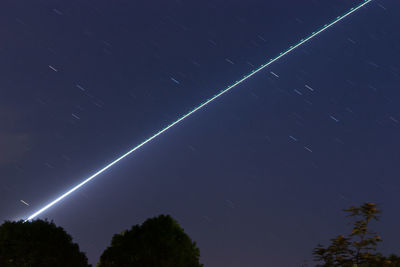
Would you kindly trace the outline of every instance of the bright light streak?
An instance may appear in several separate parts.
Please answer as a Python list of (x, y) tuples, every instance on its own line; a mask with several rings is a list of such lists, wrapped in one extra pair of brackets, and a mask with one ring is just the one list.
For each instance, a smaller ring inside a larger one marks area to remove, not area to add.
[(308, 41), (315, 37), (319, 34), (326, 30), (372, 1), (373, 0), (365, 0), (357, 6), (351, 9), (343, 15), (338, 17), (330, 23), (325, 25), (320, 29), (299, 42), (280, 54), (274, 58), (270, 59), (267, 63), (262, 65), (258, 68), (252, 71), (241, 79), (237, 81), (190, 111), (144, 141), (107, 165), (89, 177), (66, 192), (37, 211), (28, 217), (25, 221), (28, 221), (33, 219), (71, 194), (117, 163), (152, 140), (159, 136), (185, 119), (197, 111), (201, 109), (210, 103), (245, 81), (257, 73), (261, 71), (270, 65)]

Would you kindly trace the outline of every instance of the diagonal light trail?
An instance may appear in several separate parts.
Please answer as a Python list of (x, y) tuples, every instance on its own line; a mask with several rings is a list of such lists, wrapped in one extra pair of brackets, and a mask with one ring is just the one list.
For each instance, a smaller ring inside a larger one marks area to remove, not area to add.
[(372, 1), (373, 0), (365, 0), (358, 5), (352, 8), (347, 12), (341, 16), (339, 16), (335, 19), (307, 37), (283, 52), (274, 58), (270, 59), (267, 63), (262, 65), (228, 87), (204, 102), (176, 120), (164, 128), (130, 150), (101, 169), (83, 181), (67, 191), (60, 196), (43, 207), (28, 217), (25, 222), (33, 219), (53, 206), (80, 188), (114, 165), (149, 142), (162, 134), (179, 123), (218, 98), (228, 92), (235, 87), (239, 85), (281, 58), (326, 30), (358, 10)]

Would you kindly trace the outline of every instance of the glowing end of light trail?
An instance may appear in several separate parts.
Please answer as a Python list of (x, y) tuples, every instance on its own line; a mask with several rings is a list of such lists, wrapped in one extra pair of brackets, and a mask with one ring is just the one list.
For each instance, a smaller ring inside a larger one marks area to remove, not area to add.
[(104, 167), (95, 173), (67, 191), (60, 196), (43, 207), (28, 217), (24, 222), (32, 220), (71, 194), (86, 184), (111, 167), (123, 159), (149, 142), (165, 132), (193, 114), (229, 91), (239, 85), (281, 58), (318, 35), (342, 20), (366, 5), (373, 0), (364, 0), (364, 1), (341, 16), (339, 16), (335, 19), (310, 35), (306, 38), (300, 40), (297, 44), (290, 46), (290, 48), (281, 53), (276, 57), (271, 59), (266, 63), (255, 69), (241, 79), (237, 81), (209, 99), (199, 105), (173, 122), (127, 152)]

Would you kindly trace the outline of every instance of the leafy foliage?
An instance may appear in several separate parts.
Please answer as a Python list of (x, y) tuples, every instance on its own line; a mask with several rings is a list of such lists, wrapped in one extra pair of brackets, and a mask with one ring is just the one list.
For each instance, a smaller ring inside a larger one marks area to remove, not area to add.
[(322, 261), (326, 264), (321, 266), (353, 266), (353, 252), (349, 248), (351, 243), (349, 238), (344, 237), (343, 235), (340, 235), (335, 238), (331, 239), (331, 245), (327, 248), (325, 248), (320, 245), (314, 250), (314, 255), (316, 255), (316, 261)]
[(374, 203), (366, 203), (359, 207), (354, 207), (354, 206), (344, 212), (350, 213), (346, 217), (354, 218), (353, 225), (354, 225), (351, 233), (349, 238), (356, 239), (352, 242), (352, 246), (354, 249), (354, 262), (358, 265), (371, 262), (369, 260), (377, 255), (372, 253), (376, 250), (378, 242), (382, 241), (380, 237), (374, 232), (368, 230), (369, 223), (373, 220), (378, 220), (378, 216), (381, 212), (378, 209)]
[(98, 267), (113, 267), (115, 266), (122, 267), (128, 266), (133, 267), (199, 267), (203, 266), (199, 261), (200, 252), (196, 245), (173, 218), (168, 215), (162, 215), (147, 220), (141, 225), (134, 225), (131, 229), (119, 234), (114, 235), (110, 246), (102, 253)]
[(368, 267), (400, 267), (400, 257), (397, 256), (393, 254), (388, 257), (384, 257), (382, 254), (378, 253), (375, 258), (370, 261)]
[(7, 221), (0, 226), (0, 266), (9, 267), (13, 266), (24, 267), (72, 267), (85, 267), (90, 266), (84, 253), (80, 252), (78, 245), (72, 242), (71, 236), (67, 234), (63, 228), (57, 226), (52, 222), (40, 220), (36, 220), (31, 222), (25, 222), (21, 221), (15, 222), (11, 222)]
[(374, 232), (369, 230), (370, 222), (379, 220), (379, 215), (381, 212), (375, 203), (365, 203), (359, 207), (353, 206), (346, 210), (343, 210), (347, 213), (347, 217), (351, 219), (351, 223), (353, 227), (351, 232), (348, 236), (340, 235), (335, 238), (331, 239), (331, 244), (326, 248), (319, 244), (314, 250), (313, 253), (315, 257), (315, 261), (324, 263), (316, 266), (326, 267), (330, 266), (352, 267), (356, 266), (361, 267), (380, 267), (384, 266), (391, 267), (400, 267), (400, 258), (394, 255), (386, 258), (379, 253), (376, 253), (378, 243), (382, 241), (380, 237)]

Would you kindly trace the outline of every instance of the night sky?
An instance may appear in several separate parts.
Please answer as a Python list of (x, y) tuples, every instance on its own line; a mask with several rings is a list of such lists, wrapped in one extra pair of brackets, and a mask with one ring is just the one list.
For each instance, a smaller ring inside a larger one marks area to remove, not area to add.
[[(341, 209), (367, 201), (380, 203), (384, 214), (376, 228), (383, 238), (382, 252), (399, 253), (400, 151), (400, 0), (376, 0), (225, 95), (139, 150), (42, 215), (66, 229), (94, 264), (111, 239), (112, 235), (159, 214), (171, 214), (198, 244), (205, 267), (298, 266), (305, 260), (311, 260), (313, 247), (348, 229)], [(47, 203), (219, 91), (360, 2), (356, 0), (245, 0), (157, 0), (151, 1), (111, 0), (3, 0), (0, 5), (0, 222), (25, 218)]]

